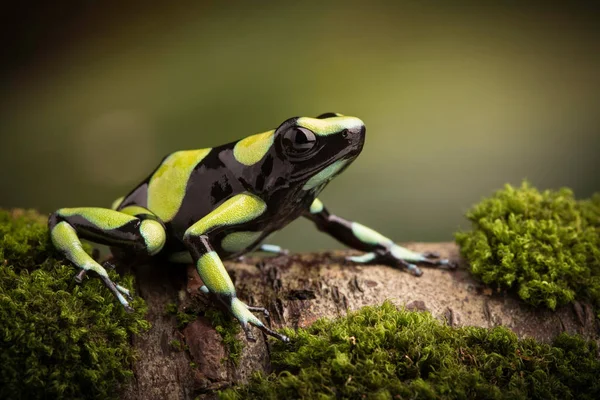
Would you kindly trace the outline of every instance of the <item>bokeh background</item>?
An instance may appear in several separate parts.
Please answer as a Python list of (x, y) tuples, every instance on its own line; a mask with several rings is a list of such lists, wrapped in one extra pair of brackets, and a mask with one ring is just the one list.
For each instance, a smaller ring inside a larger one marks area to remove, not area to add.
[[(449, 241), (456, 229), (469, 227), (463, 216), (467, 208), (505, 183), (519, 184), (524, 177), (540, 188), (572, 187), (580, 198), (600, 190), (600, 30), (597, 7), (567, 3), (562, 6), (490, 5), (442, 5), (413, 1), (342, 1), (320, 2), (129, 2), (69, 1), (5, 5), (1, 30), (3, 59), (0, 92), (0, 207), (34, 207), (46, 213), (63, 206), (107, 206), (148, 174), (164, 154), (175, 150), (213, 146), (272, 128), (289, 117), (334, 111), (361, 117), (367, 125), (367, 141), (361, 157), (320, 196), (334, 213), (371, 225), (398, 241)], [(297, 221), (272, 240), (294, 250), (340, 247), (337, 243), (315, 232), (308, 221)]]

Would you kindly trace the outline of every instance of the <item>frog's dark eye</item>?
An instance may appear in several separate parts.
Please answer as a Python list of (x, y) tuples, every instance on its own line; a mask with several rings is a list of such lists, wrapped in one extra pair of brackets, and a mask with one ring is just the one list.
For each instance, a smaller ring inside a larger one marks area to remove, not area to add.
[(313, 132), (305, 128), (298, 127), (294, 127), (287, 130), (284, 135), (282, 141), (284, 146), (289, 153), (294, 154), (300, 154), (305, 153), (313, 148), (316, 143), (316, 138)]

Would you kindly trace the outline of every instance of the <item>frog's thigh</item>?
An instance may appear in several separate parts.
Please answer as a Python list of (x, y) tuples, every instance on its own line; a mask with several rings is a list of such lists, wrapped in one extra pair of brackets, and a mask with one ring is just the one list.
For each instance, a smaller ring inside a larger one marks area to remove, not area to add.
[(50, 236), (54, 246), (82, 271), (76, 278), (81, 279), (85, 271), (91, 270), (96, 272), (104, 283), (113, 293), (126, 309), (130, 309), (129, 304), (122, 294), (129, 295), (129, 291), (111, 281), (105, 269), (84, 251), (80, 239), (81, 238), (113, 246), (123, 247), (145, 252), (150, 255), (154, 255), (160, 251), (165, 243), (166, 235), (163, 226), (158, 220), (141, 216), (140, 218), (113, 210), (100, 208), (63, 208), (52, 214), (49, 219)]
[(80, 208), (66, 208), (60, 209), (51, 215), (49, 222), (50, 233), (54, 245), (79, 267), (85, 269), (92, 269), (102, 273), (97, 266), (90, 263), (86, 254), (81, 248), (80, 238), (107, 245), (126, 248), (144, 252), (150, 255), (154, 255), (162, 249), (166, 240), (166, 234), (162, 224), (154, 219), (141, 218), (110, 209), (87, 207)]

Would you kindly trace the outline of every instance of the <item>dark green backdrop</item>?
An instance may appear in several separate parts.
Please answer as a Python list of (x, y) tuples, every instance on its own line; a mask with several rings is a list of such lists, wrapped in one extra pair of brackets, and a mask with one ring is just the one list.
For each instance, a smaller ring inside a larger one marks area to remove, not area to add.
[[(599, 190), (600, 126), (600, 59), (596, 11), (582, 7), (428, 6), (419, 2), (345, 1), (317, 2), (203, 2), (130, 6), (92, 1), (35, 6), (13, 5), (2, 31), (5, 55), (0, 93), (0, 207), (34, 207), (47, 212), (62, 206), (107, 205), (152, 170), (162, 155), (177, 149), (212, 146), (272, 128), (288, 117), (334, 111), (361, 117), (367, 123), (367, 141), (362, 156), (321, 195), (332, 211), (375, 227), (399, 241), (451, 239), (451, 233), (465, 223), (461, 215), (473, 203), (508, 181), (517, 185), (524, 177), (540, 188), (572, 187), (581, 198)], [(300, 251), (337, 245), (313, 231), (308, 222), (297, 222), (274, 238), (277, 243)]]

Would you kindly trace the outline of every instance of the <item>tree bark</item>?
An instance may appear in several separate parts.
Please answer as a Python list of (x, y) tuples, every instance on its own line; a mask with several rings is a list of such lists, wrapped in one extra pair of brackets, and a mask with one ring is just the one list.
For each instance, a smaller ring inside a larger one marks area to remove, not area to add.
[[(499, 325), (507, 326), (520, 337), (529, 337), (548, 342), (562, 332), (576, 333), (599, 342), (600, 326), (590, 305), (578, 302), (554, 311), (527, 306), (513, 294), (494, 292), (472, 278), (453, 243), (428, 244), (412, 243), (405, 246), (416, 251), (436, 251), (443, 257), (459, 262), (457, 270), (426, 269), (420, 278), (387, 266), (359, 266), (343, 260), (351, 251), (339, 251), (265, 258), (251, 257), (226, 264), (237, 288), (238, 296), (248, 304), (263, 306), (270, 310), (272, 327), (306, 327), (319, 318), (343, 316), (349, 310), (355, 310), (364, 306), (381, 304), (386, 299), (412, 310), (428, 311), (451, 326), (469, 325), (489, 328)], [(176, 317), (165, 313), (167, 304), (176, 303), (181, 311), (204, 297), (197, 292), (201, 282), (193, 267), (178, 269), (172, 266), (144, 265), (136, 271), (138, 292), (147, 302), (149, 307), (148, 318), (153, 327), (147, 332), (133, 340), (140, 356), (133, 366), (135, 377), (122, 396), (128, 400), (174, 399), (213, 398), (216, 390), (246, 380), (251, 373), (258, 370), (269, 371), (269, 351), (263, 336), (255, 329), (257, 343), (248, 343), (241, 333), (237, 337), (245, 343), (242, 358), (238, 365), (225, 361), (227, 353), (219, 335), (202, 315), (181, 330), (177, 329)], [(187, 344), (187, 350), (179, 351), (169, 344), (174, 340)]]

